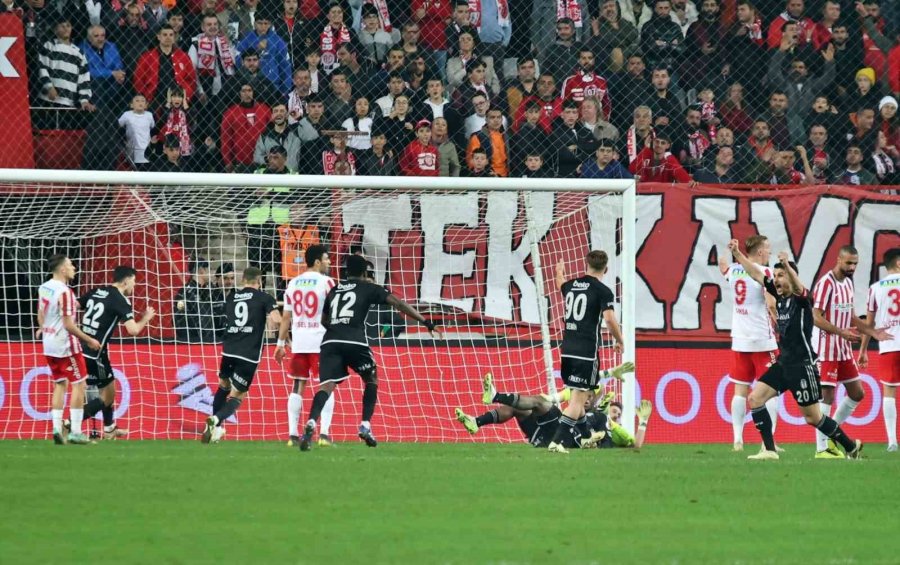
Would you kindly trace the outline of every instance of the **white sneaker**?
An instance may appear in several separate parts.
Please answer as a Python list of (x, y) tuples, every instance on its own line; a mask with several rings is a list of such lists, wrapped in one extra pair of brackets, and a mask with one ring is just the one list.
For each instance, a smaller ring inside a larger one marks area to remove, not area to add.
[(733, 445), (733, 452), (742, 452), (744, 449), (743, 443), (741, 442), (735, 442)]
[(887, 448), (887, 452), (898, 452), (898, 444), (890, 444)]
[(226, 434), (226, 430), (224, 426), (215, 427), (212, 433), (211, 440), (212, 443), (218, 443), (224, 438)]
[(747, 456), (747, 459), (752, 460), (779, 460), (780, 458), (777, 452), (765, 450), (761, 450), (760, 452), (754, 455)]

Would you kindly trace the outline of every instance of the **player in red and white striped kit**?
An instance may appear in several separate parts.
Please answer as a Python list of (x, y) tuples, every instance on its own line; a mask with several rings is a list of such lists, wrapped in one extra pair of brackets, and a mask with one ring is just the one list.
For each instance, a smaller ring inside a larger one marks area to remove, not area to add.
[[(325, 329), (321, 321), (326, 296), (336, 283), (328, 274), (331, 264), (327, 248), (323, 245), (311, 245), (305, 252), (306, 271), (289, 282), (284, 295), (284, 313), (280, 327), (275, 359), (280, 365), (285, 357), (285, 343), (289, 329), (292, 337), (291, 346), (292, 355), (289, 373), (294, 382), (288, 401), (289, 446), (299, 447), (298, 423), (302, 408), (302, 394), (311, 379), (319, 379), (319, 353)], [(328, 434), (334, 410), (334, 395), (331, 395), (322, 412), (318, 446), (331, 446), (332, 442)]]
[(67, 443), (63, 432), (63, 419), (65, 396), (70, 382), (72, 386), (70, 409), (71, 431), (67, 442), (74, 444), (86, 444), (91, 442), (82, 432), (83, 409), (85, 401), (85, 383), (87, 371), (79, 339), (95, 350), (100, 350), (100, 342), (83, 332), (76, 323), (77, 299), (67, 284), (76, 276), (76, 268), (66, 255), (54, 255), (49, 259), (48, 268), (53, 277), (40, 286), (38, 312), (39, 335), (42, 339), (44, 352), (54, 384), (52, 399), (52, 421), (54, 442), (59, 445)]
[[(879, 377), (883, 387), (882, 411), (887, 433), (889, 452), (898, 452), (896, 394), (897, 388), (900, 384), (900, 248), (892, 248), (885, 253), (884, 264), (887, 271), (887, 276), (870, 286), (867, 303), (867, 316), (866, 320), (870, 327), (883, 329), (888, 335), (878, 344), (880, 352), (878, 366)], [(859, 357), (859, 366), (864, 368), (868, 366), (867, 348), (870, 336), (864, 335), (861, 343)]]
[(608, 121), (611, 113), (611, 101), (606, 79), (595, 72), (595, 57), (592, 51), (585, 47), (581, 47), (578, 60), (579, 68), (574, 74), (563, 81), (561, 97), (563, 101), (570, 99), (574, 100), (580, 104), (585, 98), (595, 98), (600, 102), (603, 119)]
[[(854, 313), (854, 286), (852, 278), (858, 263), (858, 252), (854, 246), (841, 246), (834, 268), (825, 274), (816, 284), (813, 291), (813, 312), (815, 324), (811, 341), (818, 357), (822, 391), (821, 408), (823, 415), (829, 416), (837, 385), (842, 383), (847, 394), (835, 412), (834, 420), (841, 425), (851, 414), (865, 396), (860, 381), (859, 373), (851, 343), (860, 341), (859, 331), (866, 333), (873, 332)], [(817, 457), (821, 458), (834, 457), (836, 449), (828, 447), (826, 436), (816, 431)]]
[[(743, 437), (748, 393), (753, 382), (762, 375), (777, 358), (777, 344), (772, 324), (770, 299), (763, 286), (753, 280), (737, 262), (730, 263), (724, 254), (719, 261), (720, 270), (732, 289), (733, 299), (732, 330), (732, 364), (730, 380), (734, 385), (734, 394), (731, 401), (731, 411), (733, 430), (733, 451), (743, 451)], [(760, 267), (766, 277), (773, 277), (773, 270), (768, 266), (770, 255), (770, 243), (765, 235), (755, 235), (748, 238), (745, 243), (748, 258)], [(777, 420), (778, 400), (776, 396), (765, 403), (772, 422), (773, 434)]]

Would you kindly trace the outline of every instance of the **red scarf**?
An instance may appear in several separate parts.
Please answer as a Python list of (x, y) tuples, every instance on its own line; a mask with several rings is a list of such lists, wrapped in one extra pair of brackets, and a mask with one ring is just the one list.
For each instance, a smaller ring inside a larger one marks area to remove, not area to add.
[(321, 34), (320, 39), (321, 61), (326, 73), (330, 73), (337, 65), (336, 51), (343, 43), (347, 43), (351, 41), (351, 37), (349, 29), (343, 24), (339, 31), (335, 32), (329, 23), (325, 28)]
[[(482, 22), (482, 0), (468, 0), (470, 11), (470, 23), (480, 31)], [(497, 3), (498, 22), (501, 27), (505, 27), (510, 25), (510, 14), (508, 4), (508, 0), (493, 0)]]
[[(626, 135), (627, 139), (626, 144), (627, 142), (628, 163), (633, 162), (637, 155), (644, 147), (637, 148), (637, 139), (636, 128), (633, 124), (628, 130)], [(653, 129), (651, 128), (648, 136), (652, 142), (654, 134)]]
[(377, 10), (380, 24), (383, 29), (388, 33), (392, 33), (392, 26), (387, 5), (386, 0), (365, 0), (365, 4), (371, 4), (375, 6)]
[(754, 137), (750, 137), (749, 141), (749, 145), (753, 148), (759, 158), (763, 159), (765, 154), (769, 148), (774, 148), (773, 142), (769, 139), (763, 147), (759, 147)]
[(696, 161), (702, 158), (703, 154), (710, 145), (709, 139), (704, 135), (702, 131), (698, 130), (688, 135), (688, 150), (690, 157)]
[(226, 36), (220, 35), (213, 39), (209, 38), (206, 34), (202, 34), (196, 39), (198, 61), (197, 66), (198, 74), (202, 76), (215, 76), (216, 70), (216, 58), (218, 57), (223, 69), (223, 74), (227, 76), (233, 76), (236, 70), (235, 57), (231, 47)]
[(753, 40), (757, 45), (762, 45), (764, 41), (763, 37), (762, 28), (762, 24), (761, 19), (757, 16), (754, 20), (752, 24), (741, 24), (748, 29), (748, 34), (749, 38)]
[(574, 22), (576, 28), (583, 28), (583, 22), (581, 9), (577, 0), (556, 0), (556, 17), (557, 21), (563, 18), (571, 18)]
[(356, 158), (354, 153), (347, 151), (341, 154), (336, 153), (334, 150), (330, 149), (322, 152), (322, 158), (323, 173), (326, 175), (336, 175), (336, 166), (337, 162), (342, 159), (347, 161), (350, 166), (351, 172), (350, 174), (355, 175), (356, 173)]
[(178, 137), (180, 144), (180, 152), (182, 156), (188, 156), (192, 153), (192, 149), (186, 113), (182, 108), (170, 108), (167, 113), (166, 122), (159, 132), (159, 138), (164, 139), (166, 135), (172, 134)]

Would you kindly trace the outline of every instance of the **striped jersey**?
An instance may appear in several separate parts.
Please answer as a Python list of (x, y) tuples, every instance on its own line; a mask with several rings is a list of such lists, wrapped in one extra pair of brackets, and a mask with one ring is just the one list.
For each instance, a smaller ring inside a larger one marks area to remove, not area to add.
[[(90, 74), (87, 61), (84, 55), (78, 47), (71, 43), (64, 43), (58, 40), (45, 42), (39, 54), (39, 65), (38, 76), (41, 89), (40, 98), (63, 106), (73, 107), (85, 101), (90, 101), (92, 95)], [(47, 92), (51, 87), (55, 87), (58, 97), (51, 101), (47, 96)]]
[[(737, 263), (732, 263), (724, 276), (731, 287), (733, 299), (732, 325), (731, 329), (732, 343), (732, 350), (740, 352), (758, 352), (773, 351), (777, 349), (777, 344), (766, 301), (766, 289), (757, 282)], [(773, 278), (772, 269), (766, 266), (758, 265), (766, 278)]]
[(80, 342), (63, 327), (63, 316), (70, 316), (74, 318), (76, 312), (76, 297), (70, 288), (63, 282), (52, 279), (39, 286), (39, 307), (43, 314), (42, 335), (43, 348), (45, 356), (57, 358), (67, 358), (82, 351)]
[[(853, 303), (854, 299), (854, 287), (853, 280), (849, 277), (845, 277), (843, 281), (838, 281), (831, 270), (816, 283), (813, 292), (813, 308), (824, 311), (824, 318), (839, 329), (849, 329), (852, 325), (854, 313)], [(841, 361), (854, 359), (851, 343), (836, 335), (824, 331), (816, 327), (813, 331), (812, 342), (820, 361)]]
[(867, 310), (874, 312), (875, 328), (884, 328), (894, 337), (890, 341), (879, 341), (879, 349), (881, 353), (894, 352), (900, 352), (900, 274), (892, 274), (873, 284), (868, 291)]

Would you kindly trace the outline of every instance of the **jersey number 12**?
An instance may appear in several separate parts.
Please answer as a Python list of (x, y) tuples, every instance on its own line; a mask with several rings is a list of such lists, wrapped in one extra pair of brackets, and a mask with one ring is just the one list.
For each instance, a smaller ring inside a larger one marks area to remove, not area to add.
[(331, 305), (331, 319), (352, 318), (353, 316), (353, 306), (355, 305), (357, 298), (355, 292), (346, 292), (348, 293), (336, 295)]

